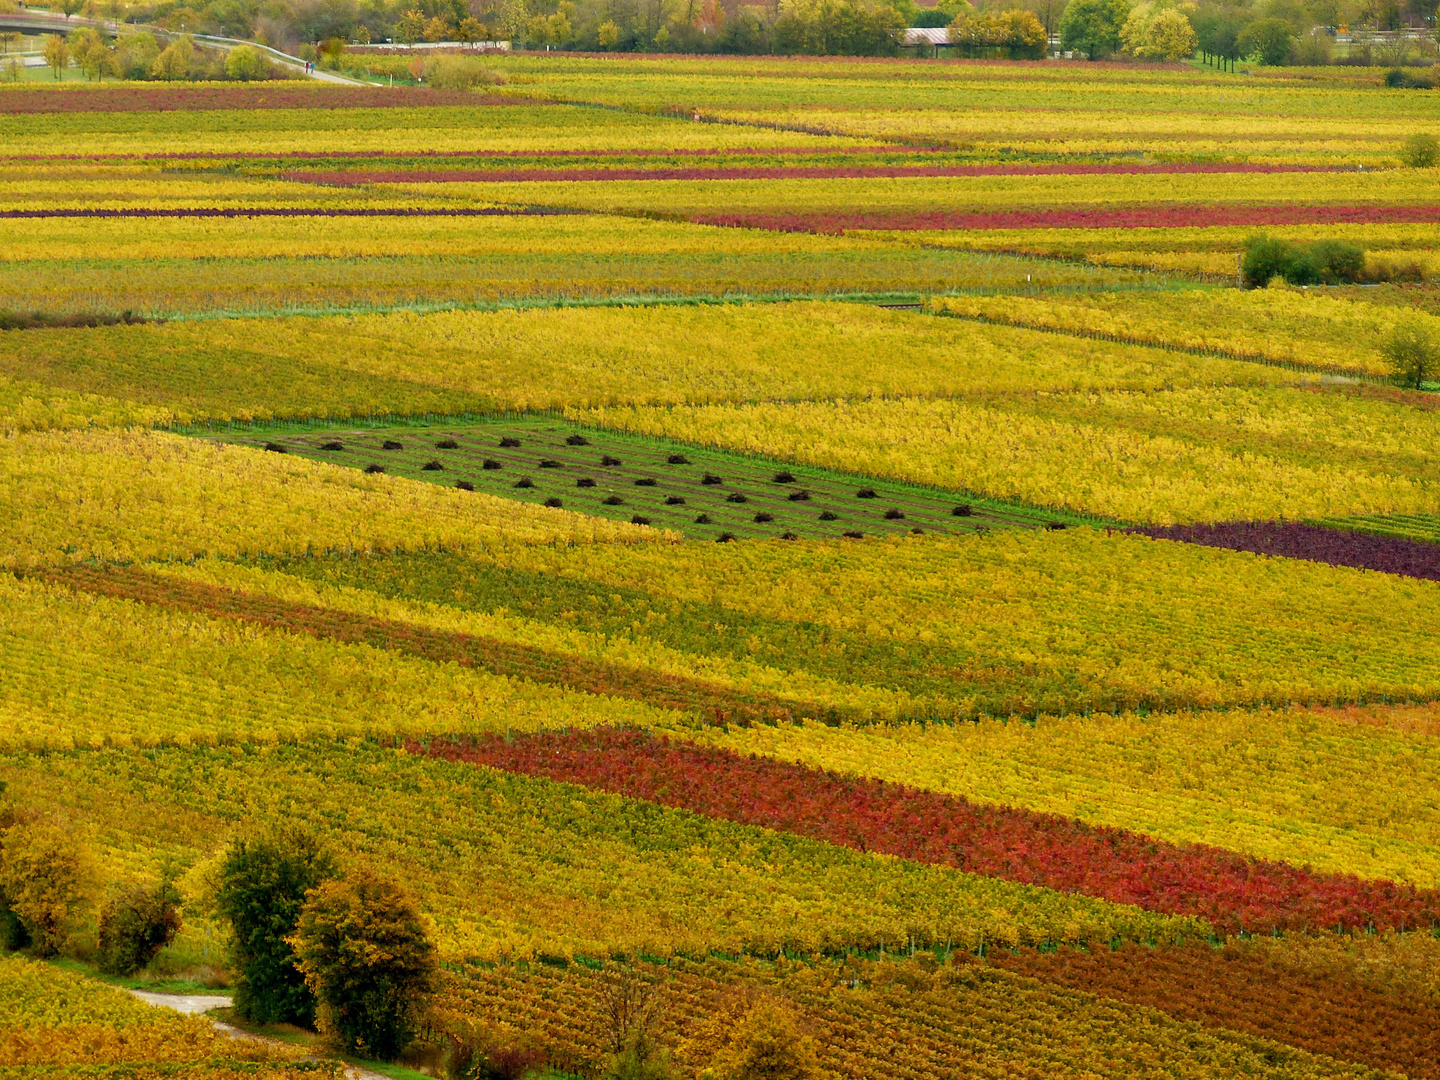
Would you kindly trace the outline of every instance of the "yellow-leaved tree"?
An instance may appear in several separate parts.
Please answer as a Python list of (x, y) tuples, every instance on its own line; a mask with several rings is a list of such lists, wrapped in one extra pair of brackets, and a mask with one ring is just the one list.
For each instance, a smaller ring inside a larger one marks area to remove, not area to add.
[(814, 1039), (805, 1033), (790, 1003), (762, 994), (740, 996), (718, 1003), (707, 1022), (694, 1032), (681, 1053), (693, 1063), (709, 1062), (699, 1073), (701, 1080), (812, 1080), (820, 1075)]
[(96, 874), (90, 853), (76, 835), (74, 829), (52, 821), (22, 818), (0, 832), (0, 899), (21, 932), (15, 944), (28, 944), (40, 956), (50, 956), (62, 951), (92, 904)]

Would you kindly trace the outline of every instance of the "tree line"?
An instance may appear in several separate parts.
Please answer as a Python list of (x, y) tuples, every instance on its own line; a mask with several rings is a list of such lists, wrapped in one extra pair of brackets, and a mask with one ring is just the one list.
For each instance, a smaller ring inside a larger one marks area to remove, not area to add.
[(154, 34), (140, 30), (123, 31), (113, 40), (90, 27), (80, 27), (67, 36), (52, 34), (45, 36), (43, 55), (55, 78), (61, 79), (66, 69), (73, 66), (83, 72), (87, 79), (99, 82), (108, 77), (131, 80), (192, 81), (249, 81), (291, 77), (287, 70), (271, 62), (259, 48), (247, 45), (228, 50), (201, 47), (188, 35), (183, 34), (163, 43)]
[[(955, 54), (1019, 59), (1046, 55), (1051, 36), (1059, 35), (1062, 50), (1088, 60), (1115, 57), (1174, 60), (1198, 54), (1209, 63), (1228, 66), (1246, 58), (1268, 64), (1378, 63), (1393, 67), (1434, 57), (1429, 41), (1369, 45), (1362, 42), (1339, 55), (1333, 40), (1338, 30), (1433, 29), (1438, 0), (996, 0), (941, 0), (932, 8), (910, 0), (771, 0), (756, 4), (727, 4), (720, 0), (209, 0), (163, 0), (124, 8), (124, 19), (171, 29), (251, 39), (292, 52), (330, 40), (352, 43), (507, 40), (527, 47), (598, 51), (896, 56), (908, 51), (903, 32), (910, 27), (950, 27)], [(88, 0), (87, 13), (120, 16), (119, 0)], [(61, 0), (67, 10), (82, 10), (83, 0)]]

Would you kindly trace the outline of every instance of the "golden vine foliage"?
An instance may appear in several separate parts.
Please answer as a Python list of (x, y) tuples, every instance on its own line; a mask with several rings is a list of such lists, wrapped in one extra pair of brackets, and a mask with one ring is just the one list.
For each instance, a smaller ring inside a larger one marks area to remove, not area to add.
[(1402, 319), (1417, 321), (1435, 333), (1440, 327), (1440, 317), (1394, 307), (1314, 295), (1295, 289), (1258, 290), (1194, 290), (1172, 293), (1096, 294), (1079, 299), (958, 297), (933, 300), (932, 311), (1005, 324), (1046, 328), (1075, 333), (1254, 357), (1285, 363), (1332, 367), (1373, 375), (1386, 374), (1387, 366), (1378, 349)]
[[(1430, 451), (1438, 425), (1435, 413), (1296, 390), (1247, 390), (1223, 388), (1150, 394), (1037, 395), (971, 403), (960, 400), (907, 400), (595, 409), (571, 414), (590, 423), (861, 473), (1145, 523), (1336, 517), (1364, 514), (1433, 513), (1440, 503)], [(1367, 434), (1425, 465), (1419, 474), (1375, 458), (1374, 449), (1361, 442)]]
[(27, 432), (96, 427), (123, 427), (161, 425), (172, 421), (171, 411), (162, 407), (143, 405), (96, 394), (76, 392), (37, 382), (0, 376), (0, 439)]
[(16, 955), (0, 956), (0, 1076), (78, 1077), (117, 1073), (140, 1080), (174, 1077), (184, 1080), (240, 1080), (241, 1076), (264, 1080), (337, 1080), (342, 1075), (338, 1062), (296, 1064), (302, 1052), (284, 1047), (232, 1040), (218, 1032), (208, 1018), (182, 1015), (143, 1003), (120, 988)]
[(1440, 583), (1086, 529), (1051, 532), (1008, 532), (979, 537), (910, 536), (881, 540), (709, 545), (517, 549), (484, 557), (507, 566), (664, 595), (674, 601), (725, 609), (850, 635), (915, 651), (943, 669), (961, 715), (1017, 713), (1236, 705), (1439, 696), (1431, 626), (1440, 626)]
[(190, 559), (198, 556), (320, 551), (415, 550), (506, 543), (634, 542), (668, 535), (635, 526), (312, 462), (302, 459), (155, 433), (117, 432), (42, 433), (16, 436), (0, 443), (0, 492), (8, 512), (0, 522), (0, 566), (22, 566), (92, 559), (107, 561)]
[[(0, 578), (0, 634), (8, 660), (0, 677), (0, 747), (33, 749), (78, 747), (179, 745), (292, 740), (310, 736), (341, 737), (420, 735), (432, 731), (479, 732), (544, 730), (616, 722), (656, 727), (668, 714), (636, 702), (609, 700), (427, 661), (364, 645), (343, 643), (175, 611), (163, 607), (88, 595), (6, 575)], [(52, 676), (66, 670), (63, 688)]]

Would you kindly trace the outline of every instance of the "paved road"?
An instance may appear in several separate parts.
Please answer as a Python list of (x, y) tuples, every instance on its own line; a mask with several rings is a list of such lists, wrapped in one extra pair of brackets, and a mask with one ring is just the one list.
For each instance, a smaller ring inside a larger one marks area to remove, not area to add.
[(202, 1014), (214, 1008), (229, 1007), (234, 1003), (230, 995), (182, 995), (150, 992), (132, 989), (130, 993), (152, 1006), (167, 1007), (182, 1013), (191, 1015)]
[[(58, 33), (65, 34), (84, 25), (114, 33), (117, 24), (108, 21), (79, 17), (71, 18), (43, 15), (37, 12), (28, 12), (23, 14), (0, 14), (0, 30), (11, 29), (42, 33)], [(304, 61), (264, 46), (255, 46), (253, 42), (197, 34), (191, 36), (201, 43), (227, 51), (245, 45), (253, 45), (274, 62), (293, 71), (304, 72)], [(323, 82), (344, 85), (370, 85), (374, 84), (317, 68), (308, 73), (308, 77)], [(137, 25), (129, 28), (151, 30), (157, 28)]]

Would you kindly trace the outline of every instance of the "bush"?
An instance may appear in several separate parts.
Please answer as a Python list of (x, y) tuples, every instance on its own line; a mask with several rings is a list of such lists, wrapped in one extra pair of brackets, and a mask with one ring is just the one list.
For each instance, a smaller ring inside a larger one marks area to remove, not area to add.
[(445, 1058), (445, 1076), (450, 1080), (517, 1080), (533, 1074), (545, 1065), (547, 1054), (530, 1038), (505, 1041), (474, 1034), (459, 1035), (451, 1034)]
[(1320, 270), (1313, 253), (1309, 248), (1302, 248), (1286, 244), (1286, 255), (1281, 267), (1281, 275), (1287, 283), (1296, 286), (1309, 286), (1322, 283)]
[(231, 50), (225, 60), (225, 73), (229, 78), (242, 81), (264, 80), (269, 74), (269, 63), (259, 50), (253, 46), (245, 45)]
[(307, 892), (335, 876), (334, 862), (315, 837), (302, 830), (290, 829), (238, 841), (226, 853), (220, 868), (216, 905), (218, 912), (230, 922), (233, 931), (232, 962), (236, 975), (235, 1007), (241, 1016), (259, 1023), (289, 1022), (308, 1026), (314, 1021), (315, 1001), (287, 939), (297, 928)]
[(1284, 20), (1277, 18), (1264, 18), (1248, 24), (1239, 35), (1237, 46), (1242, 56), (1256, 56), (1264, 65), (1275, 66), (1286, 64), (1296, 44), (1292, 26)]
[(1383, 352), (1394, 378), (1400, 385), (1418, 390), (1423, 388), (1424, 383), (1440, 369), (1440, 356), (1428, 331), (1421, 325), (1414, 323), (1398, 325), (1384, 345)]
[(1394, 89), (1433, 89), (1435, 84), (1433, 80), (1427, 76), (1412, 75), (1397, 67), (1387, 71), (1384, 81), (1386, 87)]
[(7, 902), (0, 896), (0, 948), (11, 951), (27, 948), (33, 943), (28, 932), (16, 913), (9, 907)]
[(1398, 282), (1423, 282), (1428, 278), (1421, 262), (1413, 258), (1403, 262), (1396, 262), (1386, 257), (1376, 257), (1366, 265), (1364, 280), (1375, 283)]
[(478, 86), (491, 85), (497, 81), (494, 75), (486, 65), (476, 57), (442, 55), (431, 60), (425, 67), (424, 79), (432, 86), (445, 89), (470, 89)]
[(1322, 283), (1329, 285), (1353, 283), (1361, 279), (1365, 272), (1365, 250), (1358, 245), (1350, 242), (1333, 240), (1321, 240), (1312, 244), (1305, 250), (1314, 266)]
[(1320, 241), (1302, 248), (1284, 241), (1261, 234), (1247, 240), (1241, 267), (1242, 282), (1248, 288), (1264, 288), (1274, 277), (1280, 277), (1290, 284), (1299, 286), (1321, 284), (1335, 285), (1359, 281), (1365, 276), (1365, 251), (1357, 245), (1342, 241)]
[(713, 1058), (710, 1067), (700, 1074), (708, 1080), (806, 1080), (818, 1074), (814, 1041), (801, 1032), (794, 1018), (786, 1008), (777, 1002), (761, 999), (748, 1009), (733, 1027), (727, 1042)]
[(314, 889), (289, 940), (308, 987), (316, 999), (319, 1030), (340, 1049), (383, 1060), (393, 1060), (411, 1044), (436, 983), (437, 963), (426, 927), (413, 900), (398, 885), (363, 868), (343, 880), (328, 880)]
[(620, 1051), (613, 1056), (604, 1075), (605, 1080), (671, 1080), (676, 1074), (668, 1049), (662, 1047), (644, 1027), (633, 1029), (628, 1035)]
[(102, 910), (98, 930), (98, 965), (107, 975), (128, 976), (148, 965), (158, 952), (172, 941), (182, 924), (178, 908), (180, 897), (172, 882), (167, 879), (154, 888), (135, 887), (110, 899)]
[(4, 831), (0, 859), (0, 897), (20, 930), (8, 933), (12, 941), (26, 941), (39, 956), (52, 956), (65, 948), (77, 923), (92, 904), (94, 872), (89, 853), (68, 828), (49, 822), (34, 820), (15, 823)]
[(1292, 52), (1290, 59), (1293, 64), (1299, 66), (1315, 67), (1329, 65), (1333, 59), (1333, 43), (1330, 35), (1322, 29), (1316, 29), (1298, 40)]
[(189, 77), (191, 67), (195, 57), (195, 49), (189, 36), (182, 36), (174, 41), (158, 55), (151, 67), (150, 75), (155, 78), (168, 81), (184, 80)]
[(1434, 136), (1427, 133), (1415, 133), (1408, 137), (1401, 150), (1401, 158), (1404, 164), (1413, 168), (1427, 168), (1435, 166), (1440, 157), (1440, 143)]

